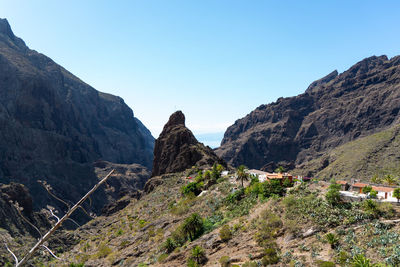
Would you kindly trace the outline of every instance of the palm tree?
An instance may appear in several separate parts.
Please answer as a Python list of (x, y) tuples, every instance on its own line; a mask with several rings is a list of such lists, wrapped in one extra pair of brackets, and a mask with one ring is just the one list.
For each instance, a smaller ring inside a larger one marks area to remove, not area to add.
[(242, 187), (244, 187), (244, 181), (249, 179), (249, 176), (247, 172), (246, 171), (246, 166), (242, 165), (240, 165), (237, 169), (236, 174), (237, 176), (237, 180), (240, 180), (241, 182)]
[(326, 234), (325, 238), (330, 245), (332, 249), (334, 249), (338, 243), (339, 241), (338, 237), (334, 234), (333, 233), (329, 233), (327, 234)]
[(193, 213), (190, 217), (186, 218), (182, 226), (182, 229), (185, 235), (189, 237), (190, 241), (192, 241), (196, 238), (202, 233), (203, 229), (203, 220), (201, 216), (197, 213)]
[(284, 167), (283, 166), (279, 166), (276, 170), (275, 168), (275, 172), (278, 173), (282, 173), (286, 171)]
[(397, 178), (396, 178), (392, 175), (389, 174), (384, 177), (384, 182), (388, 184), (389, 185), (396, 185), (397, 183)]
[(201, 264), (206, 259), (204, 250), (203, 249), (203, 248), (197, 245), (192, 250), (192, 257), (196, 262), (197, 264)]

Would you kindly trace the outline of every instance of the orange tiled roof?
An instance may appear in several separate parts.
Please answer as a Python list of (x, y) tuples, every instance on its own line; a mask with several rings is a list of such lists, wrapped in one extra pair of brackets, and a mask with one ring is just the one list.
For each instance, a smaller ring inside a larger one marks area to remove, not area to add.
[(337, 184), (341, 184), (344, 185), (349, 183), (347, 181), (343, 181), (339, 180), (341, 181), (336, 181)]
[(384, 187), (372, 186), (372, 189), (378, 192), (390, 192), (394, 191), (394, 188)]
[(354, 182), (353, 187), (358, 187), (362, 188), (368, 186), (368, 184), (362, 183), (355, 183)]

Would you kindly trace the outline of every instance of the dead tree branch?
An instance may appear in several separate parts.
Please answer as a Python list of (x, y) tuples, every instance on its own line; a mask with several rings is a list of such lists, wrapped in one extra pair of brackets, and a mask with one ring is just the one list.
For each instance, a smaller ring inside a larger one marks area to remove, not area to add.
[[(108, 179), (114, 171), (113, 169), (108, 175), (99, 182), (80, 199), (73, 207), (69, 209), (67, 213), (60, 219), (58, 221), (43, 237), (39, 239), (39, 240), (30, 250), (24, 258), (20, 261), (18, 261), (18, 259), (15, 255), (10, 249), (9, 250), (6, 244), (5, 244), (7, 249), (13, 256), (16, 261), (16, 267), (19, 267), (24, 265), (40, 247), (44, 247), (54, 256), (55, 256), (44, 244), (57, 229), (61, 226), (64, 221), (66, 221), (75, 210), (82, 205), (82, 203)], [(46, 190), (51, 194), (47, 188), (49, 188), (45, 186)], [(61, 201), (65, 203), (65, 202), (61, 200)], [(54, 217), (58, 218), (57, 216)]]

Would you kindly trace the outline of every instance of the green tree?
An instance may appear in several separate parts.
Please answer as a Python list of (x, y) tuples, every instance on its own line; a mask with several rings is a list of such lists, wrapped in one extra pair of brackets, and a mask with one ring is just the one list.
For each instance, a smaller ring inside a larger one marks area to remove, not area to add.
[(272, 180), (261, 183), (261, 193), (265, 198), (269, 197), (273, 195), (283, 196), (283, 195), (285, 191), (283, 187), (281, 186), (280, 181), (273, 179)]
[(400, 188), (395, 188), (397, 189), (394, 189), (393, 193), (393, 197), (396, 197), (397, 198), (397, 202), (399, 202), (400, 198)]
[(186, 218), (182, 225), (182, 230), (184, 234), (184, 235), (188, 237), (191, 242), (202, 234), (204, 229), (203, 226), (203, 220), (201, 216), (197, 213), (193, 213), (190, 217)]
[(209, 180), (215, 177), (212, 177), (212, 173), (208, 170), (204, 173), (203, 177), (204, 175), (204, 180), (208, 181)]
[(283, 184), (283, 187), (288, 188), (288, 187), (292, 187), (293, 185), (293, 183), (290, 179), (286, 178), (283, 180), (282, 186)]
[(325, 196), (327, 202), (333, 206), (338, 204), (338, 202), (339, 204), (341, 199), (340, 197), (340, 193), (339, 191), (341, 187), (339, 184), (337, 184), (335, 180), (331, 180), (331, 183), (327, 192)]
[(371, 192), (372, 188), (371, 186), (365, 186), (362, 190), (363, 193), (366, 194), (367, 194)]
[(181, 188), (181, 193), (186, 196), (190, 195), (191, 193), (195, 195), (201, 194), (202, 188), (204, 184), (203, 182), (190, 182), (190, 183), (186, 185)]
[(279, 173), (284, 173), (286, 171), (284, 167), (282, 166), (280, 166), (274, 170), (276, 171), (274, 172)]
[(336, 235), (332, 233), (329, 233), (325, 235), (326, 242), (327, 241), (330, 245), (333, 250), (337, 245), (339, 243), (339, 239)]
[(244, 187), (244, 181), (247, 181), (249, 178), (249, 176), (247, 172), (246, 171), (246, 166), (242, 165), (240, 165), (237, 169), (236, 174), (237, 176), (237, 180), (242, 182), (241, 183), (242, 187)]
[(218, 172), (221, 173), (223, 171), (224, 171), (225, 168), (220, 164), (216, 164), (218, 165), (216, 167)]
[(211, 176), (213, 180), (216, 180), (220, 178), (221, 176), (221, 171), (219, 167), (219, 166), (223, 167), (222, 166), (216, 163), (215, 162), (212, 168), (211, 175)]

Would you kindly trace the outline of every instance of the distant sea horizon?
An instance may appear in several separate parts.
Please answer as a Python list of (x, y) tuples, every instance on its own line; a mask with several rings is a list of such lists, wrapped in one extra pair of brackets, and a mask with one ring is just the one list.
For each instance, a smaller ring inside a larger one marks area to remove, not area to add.
[(214, 133), (210, 133), (194, 134), (198, 141), (203, 143), (205, 145), (209, 146), (214, 149), (215, 148), (219, 147), (223, 138), (224, 134), (224, 132), (216, 132)]

